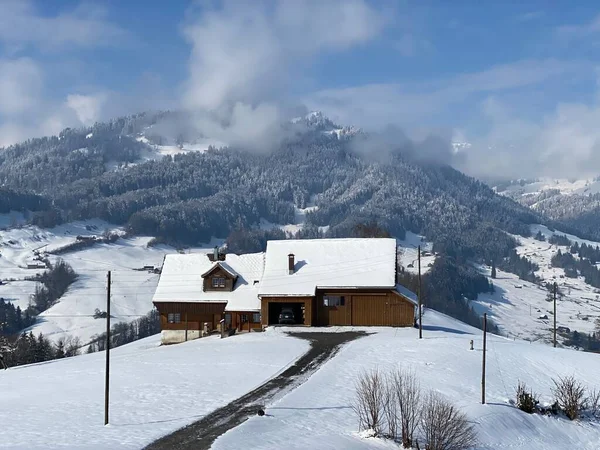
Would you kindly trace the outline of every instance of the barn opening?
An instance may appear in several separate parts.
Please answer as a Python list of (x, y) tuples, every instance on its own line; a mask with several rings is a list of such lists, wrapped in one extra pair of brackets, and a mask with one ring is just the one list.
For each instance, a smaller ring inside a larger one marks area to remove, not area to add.
[(283, 308), (291, 309), (293, 311), (296, 324), (305, 324), (305, 304), (302, 302), (269, 302), (268, 317), (268, 321), (269, 325), (274, 324), (279, 324), (279, 316)]

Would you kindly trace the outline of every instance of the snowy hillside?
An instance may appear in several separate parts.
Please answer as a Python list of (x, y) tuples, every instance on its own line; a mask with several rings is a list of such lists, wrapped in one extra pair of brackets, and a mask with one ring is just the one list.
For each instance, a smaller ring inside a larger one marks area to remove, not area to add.
[[(504, 334), (513, 337), (551, 342), (553, 334), (553, 303), (547, 300), (548, 291), (545, 287), (519, 279), (516, 275), (497, 270), (497, 279), (493, 280), (496, 291), (492, 294), (480, 294), (476, 303), (478, 313), (487, 312)], [(560, 231), (551, 231), (545, 226), (537, 225), (532, 227), (533, 235), (541, 232), (547, 240), (542, 242), (532, 238), (515, 237), (521, 243), (517, 248), (517, 253), (538, 265), (539, 269), (535, 274), (542, 279), (542, 284), (556, 282), (562, 294), (557, 302), (557, 327), (566, 327), (573, 331), (589, 333), (594, 332), (596, 328), (595, 322), (600, 316), (600, 291), (586, 283), (581, 276), (577, 278), (566, 278), (564, 269), (551, 266), (551, 259), (559, 249), (566, 251), (568, 247), (560, 247), (546, 242), (551, 235), (565, 235)], [(576, 236), (565, 234), (573, 242), (585, 243), (594, 247), (600, 243), (581, 239)], [(490, 276), (490, 267), (480, 267), (486, 275)]]
[[(111, 296), (111, 313), (114, 323), (133, 320), (147, 314), (152, 308), (152, 299), (159, 275), (149, 270), (141, 270), (145, 266), (161, 267), (165, 254), (177, 252), (174, 248), (166, 246), (147, 247), (150, 237), (122, 238), (111, 244), (99, 243), (85, 249), (57, 255), (50, 253), (77, 240), (77, 236), (98, 236), (107, 230), (117, 233), (123, 232), (119, 227), (97, 220), (66, 224), (50, 229), (43, 229), (33, 226), (0, 230), (0, 296), (25, 310), (28, 306), (37, 283), (26, 279), (45, 271), (44, 263), (34, 258), (46, 256), (53, 263), (60, 258), (70, 264), (78, 275), (78, 279), (69, 288), (66, 294), (53, 306), (39, 315), (38, 322), (30, 329), (36, 334), (41, 333), (54, 340), (70, 336), (77, 337), (85, 344), (94, 335), (105, 331), (105, 321), (93, 317), (95, 309), (106, 311), (106, 279), (108, 270), (112, 271)], [(39, 268), (28, 268), (28, 264), (39, 264)]]
[[(253, 417), (242, 425), (219, 438), (213, 447), (218, 450), (243, 447), (248, 441), (253, 449), (360, 449), (383, 448), (399, 448), (395, 445), (372, 438), (363, 438), (357, 431), (357, 419), (352, 409), (355, 379), (362, 371), (377, 368), (383, 372), (400, 366), (415, 369), (423, 388), (436, 390), (462, 408), (475, 425), (479, 440), (478, 449), (524, 449), (531, 450), (564, 449), (597, 450), (600, 439), (600, 427), (596, 424), (571, 422), (560, 418), (525, 414), (510, 404), (518, 381), (524, 381), (540, 394), (542, 404), (551, 402), (552, 377), (574, 375), (591, 388), (599, 388), (597, 373), (600, 368), (600, 361), (595, 355), (569, 350), (554, 349), (543, 345), (488, 336), (487, 405), (481, 405), (481, 332), (433, 311), (427, 311), (425, 315), (424, 340), (418, 340), (416, 329), (379, 329), (376, 334), (352, 342), (303, 385), (266, 409), (267, 418)], [(469, 340), (475, 340), (475, 351), (469, 351)]]
[(600, 193), (600, 180), (588, 179), (573, 180), (563, 179), (540, 178), (530, 181), (514, 182), (506, 186), (498, 187), (496, 190), (501, 194), (516, 199), (521, 196), (532, 196), (543, 193), (550, 190), (556, 190), (558, 194), (564, 195), (579, 194), (583, 195)]
[[(518, 410), (511, 403), (517, 383), (522, 380), (538, 393), (543, 404), (551, 403), (552, 377), (574, 375), (590, 389), (599, 388), (597, 375), (600, 370), (600, 359), (592, 354), (488, 335), (487, 405), (480, 405), (481, 332), (429, 309), (424, 316), (424, 339), (420, 341), (415, 328), (363, 328), (372, 334), (345, 345), (339, 353), (298, 388), (266, 405), (266, 417), (255, 416), (218, 438), (213, 449), (245, 448), (256, 449), (351, 449), (398, 448), (394, 445), (358, 434), (358, 422), (352, 407), (355, 380), (360, 372), (376, 368), (386, 371), (400, 366), (416, 370), (423, 389), (434, 389), (459, 406), (471, 419), (479, 438), (479, 449), (564, 449), (597, 450), (600, 439), (600, 426), (591, 422), (571, 422), (561, 417), (529, 415)], [(158, 339), (153, 337), (114, 350), (111, 381), (111, 425), (102, 427), (104, 353), (100, 353), (0, 371), (0, 388), (3, 393), (3, 410), (11, 420), (5, 422), (0, 432), (0, 448), (20, 449), (75, 448), (84, 450), (112, 448), (138, 449), (159, 437), (199, 418), (248, 391), (280, 372), (308, 348), (306, 342), (283, 336), (284, 328), (271, 328), (267, 332), (238, 335), (223, 340), (213, 337), (157, 349)], [(244, 370), (232, 370), (231, 361), (235, 361)], [(469, 340), (474, 340), (475, 351), (469, 351)], [(341, 326), (330, 331), (349, 329)]]
[[(304, 341), (283, 336), (263, 333), (252, 333), (221, 340), (215, 336), (161, 348), (159, 335), (111, 350), (111, 383), (110, 426), (103, 426), (105, 352), (102, 352), (0, 371), (0, 391), (2, 395), (2, 411), (6, 418), (0, 430), (0, 448), (15, 450), (75, 449), (79, 450), (138, 449), (167, 433), (183, 426), (238, 397), (279, 373), (307, 350), (308, 344)], [(232, 360), (240, 369), (232, 367)]]

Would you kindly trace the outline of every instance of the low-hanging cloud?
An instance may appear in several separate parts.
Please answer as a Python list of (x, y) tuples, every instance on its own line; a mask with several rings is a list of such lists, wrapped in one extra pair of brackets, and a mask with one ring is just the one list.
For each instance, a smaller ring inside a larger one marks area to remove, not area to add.
[(263, 146), (277, 138), (280, 123), (289, 105), (290, 93), (305, 82), (300, 74), (320, 53), (341, 51), (367, 42), (380, 34), (388, 21), (383, 11), (376, 11), (366, 0), (341, 0), (292, 2), (283, 0), (273, 2), (259, 1), (253, 3), (226, 0), (217, 8), (204, 8), (199, 11), (192, 11), (183, 32), (192, 47), (189, 63), (189, 77), (184, 87), (183, 104), (196, 118), (196, 123), (201, 132), (234, 144), (243, 141), (245, 145)]
[(600, 108), (600, 102), (597, 97), (589, 103), (560, 103), (540, 121), (528, 120), (522, 117), (510, 106), (497, 99), (488, 99), (484, 104), (482, 111), (488, 121), (489, 131), (483, 135), (473, 139), (470, 148), (465, 151), (465, 158), (459, 168), (473, 174), (490, 179), (509, 178), (534, 178), (541, 177), (564, 178), (592, 178), (600, 175)]

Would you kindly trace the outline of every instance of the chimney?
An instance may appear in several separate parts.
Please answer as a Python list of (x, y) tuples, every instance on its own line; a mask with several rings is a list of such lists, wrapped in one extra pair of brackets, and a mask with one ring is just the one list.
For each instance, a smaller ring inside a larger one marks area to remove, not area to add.
[(219, 250), (218, 246), (215, 246), (213, 252), (213, 254), (212, 261), (215, 262), (219, 260)]
[(294, 273), (295, 259), (294, 254), (291, 254), (291, 252), (288, 256), (288, 265), (289, 273), (290, 275)]

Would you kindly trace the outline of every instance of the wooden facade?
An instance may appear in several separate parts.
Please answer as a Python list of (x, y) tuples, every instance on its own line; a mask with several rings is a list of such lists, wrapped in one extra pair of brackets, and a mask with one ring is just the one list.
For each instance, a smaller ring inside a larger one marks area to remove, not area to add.
[[(160, 314), (161, 330), (203, 330), (203, 323), (208, 323), (210, 330), (216, 330), (223, 316), (226, 303), (214, 303), (178, 302), (156, 302), (154, 303)], [(179, 315), (176, 321), (169, 321), (169, 314)]]
[(377, 290), (339, 290), (319, 291), (315, 297), (263, 297), (261, 303), (262, 326), (277, 323), (272, 310), (274, 306), (283, 307), (290, 304), (300, 305), (303, 311), (303, 324), (309, 326), (397, 326), (406, 327), (414, 325), (415, 315), (415, 307), (413, 303), (397, 292), (389, 289)]
[[(237, 278), (217, 264), (209, 271), (203, 275), (203, 289), (205, 292), (214, 291), (220, 291), (229, 292), (233, 291), (233, 287)], [(217, 283), (217, 285), (213, 285), (213, 280), (217, 280), (220, 279), (224, 281), (224, 283)]]

